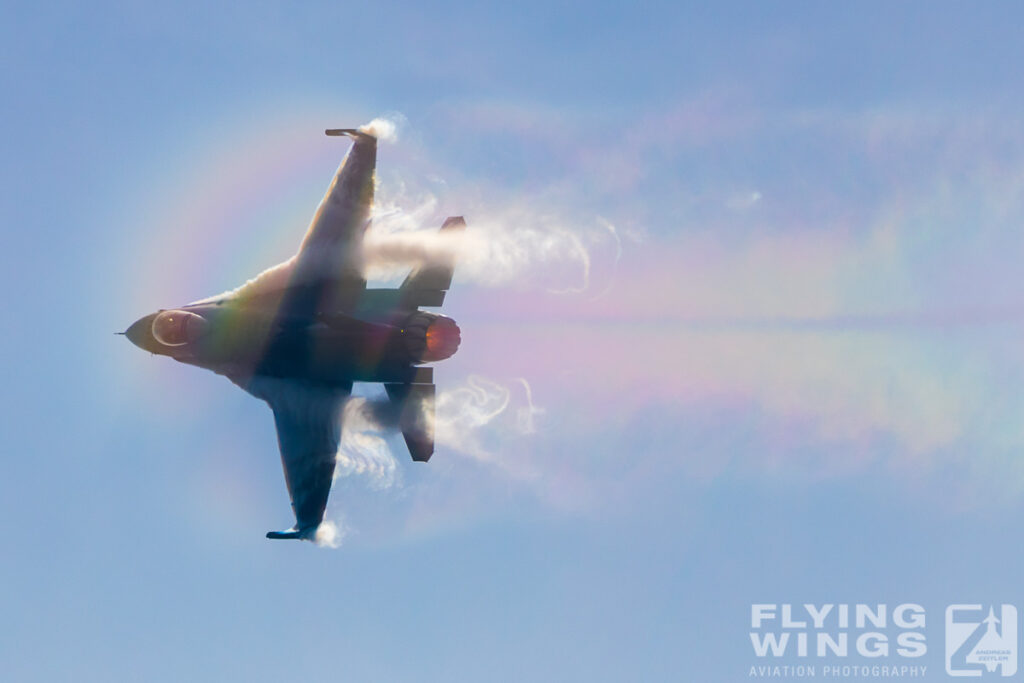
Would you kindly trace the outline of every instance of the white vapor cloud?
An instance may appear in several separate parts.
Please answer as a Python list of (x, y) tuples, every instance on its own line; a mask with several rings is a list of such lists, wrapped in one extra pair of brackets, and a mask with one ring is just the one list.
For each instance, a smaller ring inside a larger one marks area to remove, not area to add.
[[(440, 391), (436, 398), (435, 441), (438, 447), (450, 453), (460, 454), (495, 468), (503, 474), (519, 481), (528, 481), (536, 478), (536, 467), (514, 443), (535, 434), (537, 430), (535, 418), (545, 411), (534, 404), (529, 383), (520, 377), (511, 385), (477, 375), (470, 375), (462, 385)], [(521, 406), (516, 384), (521, 385), (526, 404)]]
[(314, 539), (315, 544), (320, 547), (332, 548), (338, 548), (346, 535), (347, 529), (342, 525), (331, 520), (325, 519), (318, 527), (315, 534)]
[[(433, 408), (435, 443), (438, 449), (461, 454), (506, 469), (510, 466), (486, 443), (493, 437), (534, 434), (537, 430), (535, 419), (545, 411), (534, 403), (530, 385), (526, 379), (518, 378), (508, 385), (496, 380), (472, 374), (464, 383), (451, 388), (439, 390), (432, 405), (424, 404), (425, 409)], [(400, 471), (396, 456), (385, 437), (399, 429), (397, 415), (388, 399), (372, 399), (353, 397), (344, 405), (342, 436), (337, 455), (335, 478), (364, 477), (372, 489), (381, 490), (401, 486)], [(521, 387), (522, 401), (516, 385)]]
[[(474, 374), (453, 387), (439, 390), (432, 406), (435, 414), (434, 435), (437, 452), (443, 462), (454, 464), (456, 459), (463, 458), (463, 464), (454, 471), (446, 467), (434, 466), (423, 473), (430, 476), (426, 482), (415, 481), (408, 489), (404, 488), (400, 463), (408, 461), (408, 455), (400, 439), (386, 437), (396, 434), (399, 428), (398, 412), (387, 398), (354, 397), (345, 402), (342, 412), (342, 431), (335, 468), (335, 484), (341, 479), (357, 481), (371, 491), (388, 492), (389, 505), (404, 500), (418, 506), (465, 477), (467, 471), (474, 471), (488, 479), (514, 482), (545, 496), (545, 484), (537, 475), (537, 467), (531, 460), (526, 442), (537, 432), (537, 419), (544, 411), (534, 403), (530, 383), (521, 377), (503, 382)], [(374, 527), (380, 520), (360, 518), (353, 527), (335, 507), (318, 529), (313, 540), (321, 547), (335, 548), (357, 528)], [(464, 496), (452, 492), (444, 504), (458, 507)]]
[(364, 241), (364, 258), (370, 279), (389, 280), (404, 274), (409, 267), (428, 262), (455, 260), (458, 279), (485, 286), (545, 289), (558, 293), (578, 293), (591, 287), (592, 251), (611, 241), (617, 254), (620, 248), (618, 235), (608, 222), (597, 217), (591, 222), (571, 220), (521, 207), (466, 208), (467, 229), (463, 232), (439, 232), (436, 227), (423, 227), (441, 223), (436, 216), (438, 199), (429, 194), (403, 206), (390, 202), (379, 203), (377, 213)]
[(380, 141), (392, 142), (397, 141), (397, 132), (398, 128), (401, 123), (401, 117), (396, 115), (390, 115), (375, 118), (370, 122), (359, 127), (360, 131), (374, 136)]
[(469, 377), (465, 385), (439, 392), (436, 401), (435, 442), (481, 460), (487, 460), (492, 457), (480, 441), (477, 431), (490, 423), (509, 407), (511, 392), (507, 387), (495, 381), (474, 375)]
[(524, 434), (531, 434), (536, 433), (535, 416), (543, 414), (544, 410), (534, 405), (531, 387), (525, 378), (518, 378), (517, 382), (521, 384), (525, 392), (526, 402), (526, 406), (517, 409), (516, 415), (517, 427), (520, 432)]
[(344, 404), (342, 422), (342, 436), (337, 455), (334, 479), (355, 476), (366, 478), (371, 488), (378, 490), (388, 489), (400, 484), (398, 466), (384, 436), (394, 426), (375, 409), (375, 403), (363, 397), (352, 397)]

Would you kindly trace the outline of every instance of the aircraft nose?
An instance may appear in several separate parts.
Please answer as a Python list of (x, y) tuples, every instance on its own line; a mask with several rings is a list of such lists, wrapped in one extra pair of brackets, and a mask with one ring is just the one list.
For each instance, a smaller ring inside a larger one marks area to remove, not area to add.
[(145, 316), (132, 324), (123, 334), (135, 345), (140, 348), (146, 349), (151, 335), (152, 316)]

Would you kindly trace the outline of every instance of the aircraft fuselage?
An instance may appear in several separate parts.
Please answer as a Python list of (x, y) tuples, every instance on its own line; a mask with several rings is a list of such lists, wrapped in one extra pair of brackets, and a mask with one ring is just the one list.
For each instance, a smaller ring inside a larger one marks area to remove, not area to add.
[(326, 385), (350, 385), (353, 381), (390, 383), (399, 382), (429, 381), (429, 368), (417, 367), (419, 363), (445, 359), (457, 348), (459, 332), (451, 318), (415, 310), (358, 308), (351, 314), (339, 312), (318, 314), (312, 319), (291, 319), (259, 309), (224, 302), (199, 304), (154, 313), (137, 320), (125, 333), (140, 348), (225, 375), (242, 378), (258, 375), (303, 380)]

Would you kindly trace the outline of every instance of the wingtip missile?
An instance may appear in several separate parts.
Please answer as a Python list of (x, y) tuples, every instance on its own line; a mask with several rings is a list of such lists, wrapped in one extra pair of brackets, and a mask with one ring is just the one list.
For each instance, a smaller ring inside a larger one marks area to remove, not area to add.
[(312, 539), (315, 534), (317, 526), (302, 529), (298, 529), (294, 527), (285, 531), (270, 531), (266, 533), (266, 538), (271, 539), (294, 539), (307, 540)]
[(325, 129), (325, 135), (330, 136), (342, 136), (349, 137), (355, 140), (376, 140), (376, 138), (373, 134), (357, 129)]

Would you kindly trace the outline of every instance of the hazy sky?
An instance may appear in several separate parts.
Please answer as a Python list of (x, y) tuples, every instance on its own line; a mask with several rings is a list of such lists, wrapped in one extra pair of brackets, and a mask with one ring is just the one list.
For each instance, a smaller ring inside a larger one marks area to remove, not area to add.
[[(949, 603), (1011, 603), (1023, 608), (1024, 434), (1021, 262), (1024, 251), (1023, 15), (1014, 3), (650, 3), (369, 4), (253, 2), (6, 4), (0, 29), (5, 145), (0, 160), (0, 276), (7, 300), (1, 354), (4, 548), (0, 565), (0, 678), (10, 680), (734, 681), (749, 676), (751, 603), (918, 603), (927, 609), (927, 680), (944, 680), (942, 614)], [(292, 521), (269, 409), (220, 377), (141, 352), (113, 334), (147, 313), (226, 290), (292, 254), (348, 143), (321, 135), (324, 128), (357, 126), (378, 115), (397, 121), (398, 139), (379, 148), (380, 227), (428, 227), (461, 213), (485, 245), (459, 269), (445, 309), (463, 328), (463, 348), (436, 371), (441, 404), (438, 451), (429, 465), (412, 464), (399, 439), (352, 430), (327, 515), (346, 531), (339, 549), (263, 539)]]

